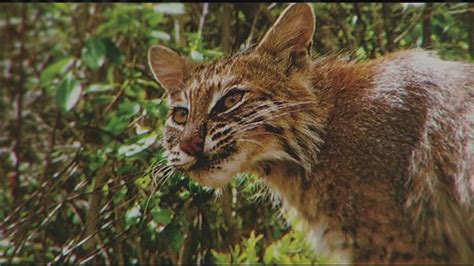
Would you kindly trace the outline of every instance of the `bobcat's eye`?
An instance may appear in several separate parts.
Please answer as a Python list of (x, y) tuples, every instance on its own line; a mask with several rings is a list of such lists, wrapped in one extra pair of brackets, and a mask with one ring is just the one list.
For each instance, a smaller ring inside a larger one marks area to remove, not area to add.
[(172, 114), (172, 118), (174, 122), (180, 125), (181, 125), (185, 124), (187, 120), (188, 110), (185, 108), (179, 107), (175, 107), (173, 110)]
[(228, 93), (218, 101), (211, 111), (211, 114), (215, 114), (223, 112), (226, 110), (231, 108), (241, 101), (246, 91), (247, 90), (236, 88), (234, 88)]
[(244, 91), (238, 90), (233, 90), (235, 91), (231, 91), (228, 95), (226, 95), (223, 102), (223, 107), (224, 105), (225, 109), (229, 109), (239, 102), (242, 98), (244, 93)]

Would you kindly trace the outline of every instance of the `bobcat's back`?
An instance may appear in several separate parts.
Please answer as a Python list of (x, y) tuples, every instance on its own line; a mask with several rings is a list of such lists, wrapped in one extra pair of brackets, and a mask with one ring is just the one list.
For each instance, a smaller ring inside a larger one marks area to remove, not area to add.
[(322, 182), (314, 188), (323, 196), (317, 206), (330, 216), (338, 217), (343, 231), (355, 240), (354, 256), (357, 261), (410, 261), (414, 258), (418, 261), (474, 262), (474, 243), (471, 237), (474, 233), (473, 200), (473, 102), (474, 68), (466, 64), (443, 61), (425, 51), (407, 51), (393, 54), (369, 63), (358, 64), (328, 60), (315, 63), (313, 72), (314, 90), (319, 97), (322, 105), (329, 110), (324, 143), (320, 153), (319, 169), (313, 174)]

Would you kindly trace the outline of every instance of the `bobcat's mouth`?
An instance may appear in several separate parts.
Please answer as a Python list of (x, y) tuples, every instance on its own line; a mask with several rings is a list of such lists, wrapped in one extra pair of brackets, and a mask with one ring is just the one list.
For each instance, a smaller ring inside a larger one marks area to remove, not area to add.
[(195, 163), (190, 166), (187, 170), (188, 171), (192, 171), (207, 170), (210, 166), (210, 162), (208, 157), (204, 155), (202, 155), (197, 157)]
[(229, 182), (230, 182), (234, 175), (240, 172), (242, 163), (245, 160), (240, 153), (237, 153), (234, 145), (228, 145), (218, 153), (212, 154), (201, 154), (194, 157), (194, 159), (185, 165), (181, 165), (177, 168), (203, 185), (216, 188), (225, 186)]
[(184, 173), (196, 172), (200, 172), (209, 171), (211, 168), (212, 163), (211, 162), (208, 157), (204, 156), (200, 156), (195, 158), (191, 161), (181, 164), (177, 165), (173, 165), (176, 169)]
[(208, 154), (200, 154), (194, 157), (192, 161), (180, 165), (176, 165), (177, 168), (185, 172), (205, 171), (209, 171), (213, 169), (220, 169), (222, 163), (224, 163), (234, 154), (236, 150), (234, 145), (229, 145), (219, 153), (207, 155)]

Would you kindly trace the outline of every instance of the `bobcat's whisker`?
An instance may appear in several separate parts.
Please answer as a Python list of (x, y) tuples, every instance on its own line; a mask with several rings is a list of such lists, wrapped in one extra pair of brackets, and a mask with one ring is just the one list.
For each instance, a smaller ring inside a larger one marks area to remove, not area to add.
[[(256, 118), (275, 111), (287, 109), (286, 108), (294, 107), (299, 106), (304, 104), (300, 103), (286, 103), (284, 104), (279, 105), (275, 106), (272, 106), (264, 109), (258, 110), (250, 114), (246, 117), (245, 117), (239, 122), (242, 123), (243, 123), (249, 120), (252, 120)], [(257, 109), (257, 106), (256, 108), (253, 109)]]
[[(249, 123), (241, 125), (242, 126), (238, 128), (234, 131), (241, 131), (245, 132), (246, 131), (251, 130), (259, 126), (267, 123), (271, 120), (275, 119), (282, 116), (287, 115), (287, 113), (280, 113), (269, 117), (268, 117), (262, 120)], [(296, 109), (295, 111), (297, 111)]]
[[(267, 123), (268, 121), (288, 114), (289, 113), (285, 113), (281, 112), (269, 117), (266, 117), (265, 119), (257, 121), (252, 122), (242, 123), (239, 127), (234, 130), (234, 132), (239, 131), (243, 131), (248, 129), (248, 128), (252, 129), (259, 125), (261, 125)], [(291, 111), (299, 111), (304, 109), (295, 109)], [(255, 119), (260, 118), (262, 117), (256, 117), (258, 118), (253, 118)]]
[[(287, 108), (296, 107), (303, 105), (307, 105), (313, 103), (317, 103), (314, 101), (305, 101), (307, 102), (293, 103), (287, 103), (275, 106), (270, 107), (254, 113), (242, 120), (241, 123), (244, 123), (249, 120), (255, 119), (255, 118), (266, 114), (271, 113), (275, 111), (282, 110)], [(291, 112), (298, 111), (302, 110), (303, 109), (300, 109), (296, 110), (291, 110)]]
[[(167, 166), (164, 171), (160, 172), (161, 176), (157, 177), (154, 179), (156, 183), (157, 188), (160, 189), (169, 181), (174, 174), (174, 171), (172, 167), (171, 166)], [(158, 179), (158, 181), (155, 180)]]

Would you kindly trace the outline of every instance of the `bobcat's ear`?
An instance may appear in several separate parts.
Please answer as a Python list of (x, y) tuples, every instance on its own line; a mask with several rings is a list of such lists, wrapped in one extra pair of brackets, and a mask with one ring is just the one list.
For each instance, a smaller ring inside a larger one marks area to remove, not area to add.
[(164, 46), (158, 45), (150, 48), (148, 52), (148, 62), (153, 74), (155, 78), (167, 91), (169, 95), (173, 94), (177, 91), (182, 88), (183, 83), (190, 65), (188, 61), (183, 57), (172, 50)]
[(295, 3), (288, 6), (280, 16), (271, 28), (265, 35), (263, 39), (256, 49), (262, 52), (279, 53), (289, 49), (293, 51), (297, 51), (304, 49), (309, 52), (311, 49), (312, 39), (315, 29), (315, 18), (312, 6), (307, 3)]

